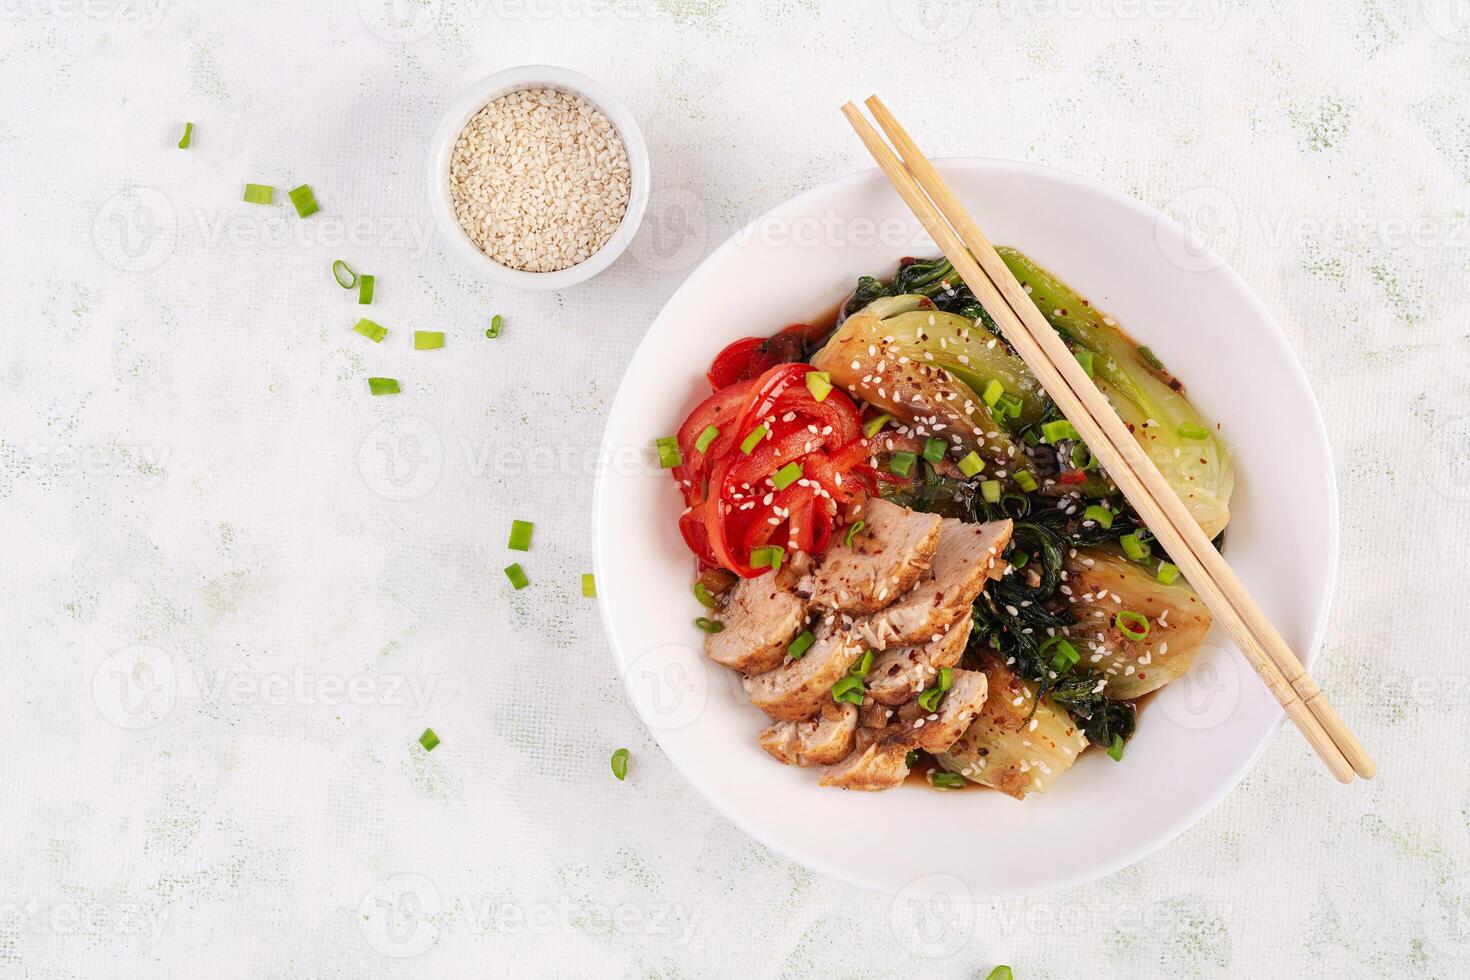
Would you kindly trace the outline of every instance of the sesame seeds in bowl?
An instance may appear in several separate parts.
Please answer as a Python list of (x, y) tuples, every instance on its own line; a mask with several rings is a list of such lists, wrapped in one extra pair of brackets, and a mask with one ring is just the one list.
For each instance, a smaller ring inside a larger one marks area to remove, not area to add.
[(597, 275), (617, 258), (635, 234), (648, 199), (648, 155), (635, 122), (625, 108), (590, 79), (567, 70), (541, 66), (527, 66), (491, 75), (460, 96), (440, 126), (430, 163), (430, 199), (446, 240), (465, 260), (504, 284), (531, 289), (564, 288)]

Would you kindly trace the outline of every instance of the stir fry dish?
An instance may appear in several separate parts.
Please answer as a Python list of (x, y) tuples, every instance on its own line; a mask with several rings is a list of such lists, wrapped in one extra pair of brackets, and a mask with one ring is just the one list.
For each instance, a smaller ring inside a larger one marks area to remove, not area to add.
[[(1139, 701), (1187, 671), (1211, 624), (1211, 615), (946, 259), (905, 259), (890, 278), (862, 276), (832, 323), (792, 325), (772, 336), (742, 339), (723, 350), (707, 372), (711, 393), (657, 449), (685, 501), (678, 528), (698, 563), (694, 587), (710, 659), (741, 674), (748, 699), (772, 720), (756, 740), (772, 757), (787, 765), (819, 767), (822, 786), (884, 790), (916, 777), (941, 790), (983, 785), (1018, 799), (1045, 790), (1093, 745), (1120, 763), (1137, 724)], [(1217, 547), (1228, 521), (1234, 470), (1225, 445), (1157, 357), (1060, 280), (1018, 251), (1001, 248), (1005, 262)]]

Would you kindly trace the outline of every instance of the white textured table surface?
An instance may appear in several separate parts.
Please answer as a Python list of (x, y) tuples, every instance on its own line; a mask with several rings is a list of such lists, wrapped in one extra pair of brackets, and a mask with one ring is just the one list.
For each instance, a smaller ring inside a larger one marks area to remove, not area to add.
[[(1235, 3), (1218, 0), (1000, 0), (927, 4), (927, 21), (899, 2), (492, 0), (207, 3), (178, 0), (0, 0), (0, 652), (7, 706), (0, 720), (0, 976), (978, 976), (1009, 962), (1019, 977), (1470, 976), (1470, 672), (1461, 631), (1470, 478), (1470, 353), (1463, 291), (1470, 255), (1470, 10), (1455, 2)], [(1381, 761), (1380, 779), (1345, 790), (1328, 781), (1295, 733), (1282, 732), (1246, 781), (1195, 828), (1136, 867), (1070, 893), (949, 914), (859, 893), (777, 859), (715, 815), (672, 771), (627, 706), (578, 573), (589, 568), (589, 485), (602, 418), (642, 330), (691, 265), (746, 220), (796, 191), (868, 164), (834, 107), (876, 89), (887, 95), (931, 153), (1005, 156), (1053, 165), (1103, 180), (1202, 229), (1277, 315), (1324, 405), (1343, 497), (1343, 565), (1320, 677)], [(561, 296), (497, 291), (461, 267), (432, 236), (424, 193), (425, 144), (447, 99), (489, 70), (538, 60), (586, 71), (617, 89), (644, 124), (657, 180), (648, 222), (629, 254), (599, 280)], [(396, 332), (378, 347), (349, 332), (360, 311), (327, 277), (337, 257), (379, 277), (373, 316)], [(324, 210), (312, 220), (239, 202), (242, 183), (312, 184)], [(510, 518), (537, 521), (529, 590), (511, 593), (501, 573)], [(447, 331), (444, 352), (412, 353), (414, 328)], [(404, 395), (367, 398), (367, 374), (401, 377)], [(634, 752), (629, 781), (612, 780), (607, 757), (620, 744)], [(426, 724), (444, 739), (430, 756), (415, 741)], [(182, 120), (197, 123), (193, 149), (175, 149)], [(507, 318), (499, 341), (482, 337), (491, 313)]]

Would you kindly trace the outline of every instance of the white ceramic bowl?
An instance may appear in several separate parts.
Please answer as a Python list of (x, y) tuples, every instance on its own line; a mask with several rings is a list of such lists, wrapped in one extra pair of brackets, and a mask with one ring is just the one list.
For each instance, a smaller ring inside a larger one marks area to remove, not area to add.
[[(433, 138), (428, 169), (429, 200), (441, 234), (461, 260), (504, 285), (527, 290), (563, 289), (585, 281), (606, 269), (622, 254), (637, 232), (647, 206), (650, 186), (648, 150), (633, 115), (611, 92), (593, 79), (568, 69), (542, 65), (528, 65), (503, 70), (478, 81), (451, 103)], [(626, 213), (612, 237), (596, 253), (575, 266), (553, 272), (540, 273), (517, 270), (504, 266), (483, 253), (457, 223), (448, 174), (455, 143), (468, 121), (488, 103), (507, 93), (531, 87), (548, 87), (581, 96), (602, 111), (617, 130), (625, 146), (630, 166), (630, 197)]]
[[(1120, 764), (1094, 749), (1047, 793), (1019, 802), (987, 790), (947, 793), (909, 784), (881, 794), (850, 793), (818, 787), (816, 771), (777, 765), (753, 741), (766, 719), (747, 703), (735, 675), (705, 660), (691, 590), (693, 561), (675, 526), (683, 503), (666, 472), (626, 464), (636, 448), (649, 458), (653, 438), (671, 433), (708, 390), (703, 374), (714, 355), (731, 340), (824, 314), (848, 293), (860, 273), (889, 275), (903, 254), (936, 255), (884, 177), (869, 170), (829, 183), (782, 204), (713, 253), (671, 298), (637, 350), (612, 407), (604, 440), (605, 459), (625, 462), (600, 476), (594, 500), (595, 565), (602, 615), (630, 698), (670, 760), (721, 813), (777, 853), (830, 876), (894, 894), (979, 900), (1042, 893), (1093, 879), (1136, 861), (1180, 833), (1221, 799), (1246, 773), (1280, 723), (1282, 712), (1217, 625), (1191, 672), (1143, 705), (1136, 736)], [(1337, 510), (1333, 470), (1319, 414), (1302, 371), (1268, 313), (1236, 274), (1154, 210), (1088, 180), (1036, 166), (988, 160), (949, 160), (939, 168), (994, 242), (1020, 247), (1150, 346), (1186, 384), (1197, 407), (1221, 424), (1238, 468), (1226, 557), (1294, 648), (1310, 657), (1323, 633), (1337, 558)]]

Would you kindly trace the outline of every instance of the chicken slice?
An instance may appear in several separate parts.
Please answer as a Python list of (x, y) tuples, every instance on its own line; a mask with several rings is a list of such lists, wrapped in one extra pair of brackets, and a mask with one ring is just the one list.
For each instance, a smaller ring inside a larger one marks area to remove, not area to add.
[(951, 689), (945, 694), (936, 711), (922, 717), (920, 727), (911, 727), (904, 737), (908, 744), (936, 755), (947, 751), (959, 740), (986, 702), (988, 686), (986, 674), (981, 671), (953, 670)]
[(815, 642), (800, 659), (792, 660), (757, 676), (744, 678), (744, 686), (751, 703), (777, 720), (803, 721), (816, 715), (830, 699), (831, 686), (842, 678), (866, 650), (854, 634), (846, 629), (823, 625), (817, 630)]
[(803, 627), (806, 605), (800, 596), (779, 584), (776, 572), (768, 572), (756, 578), (740, 580), (734, 587), (718, 617), (724, 628), (706, 638), (706, 652), (711, 659), (722, 665), (747, 674), (759, 674), (777, 667), (785, 657), (786, 648)]
[(996, 562), (1011, 537), (1013, 522), (1008, 520), (976, 525), (945, 517), (941, 525), (939, 549), (928, 572), (921, 576), (914, 588), (891, 605), (857, 623), (854, 628), (874, 650), (935, 642), (964, 615), (986, 584), (991, 566)]
[(871, 744), (861, 750), (853, 752), (840, 762), (825, 769), (819, 781), (820, 785), (854, 790), (873, 791), (887, 790), (902, 783), (909, 773), (907, 758), (908, 748), (899, 742), (885, 741)]
[(891, 648), (876, 657), (869, 675), (868, 693), (875, 701), (891, 706), (900, 705), (930, 686), (941, 668), (953, 667), (960, 661), (968, 641), (973, 617), (967, 612), (938, 640), (921, 645)]
[(854, 537), (850, 546), (838, 542), (830, 548), (813, 577), (812, 602), (823, 608), (856, 615), (874, 612), (911, 589), (931, 564), (939, 545), (941, 518), (936, 515), (919, 513), (874, 497), (864, 508), (864, 530)]
[(817, 717), (807, 721), (780, 721), (761, 732), (757, 739), (762, 748), (783, 764), (801, 766), (829, 765), (840, 761), (853, 750), (858, 719), (858, 708), (850, 703), (838, 704), (828, 701)]

